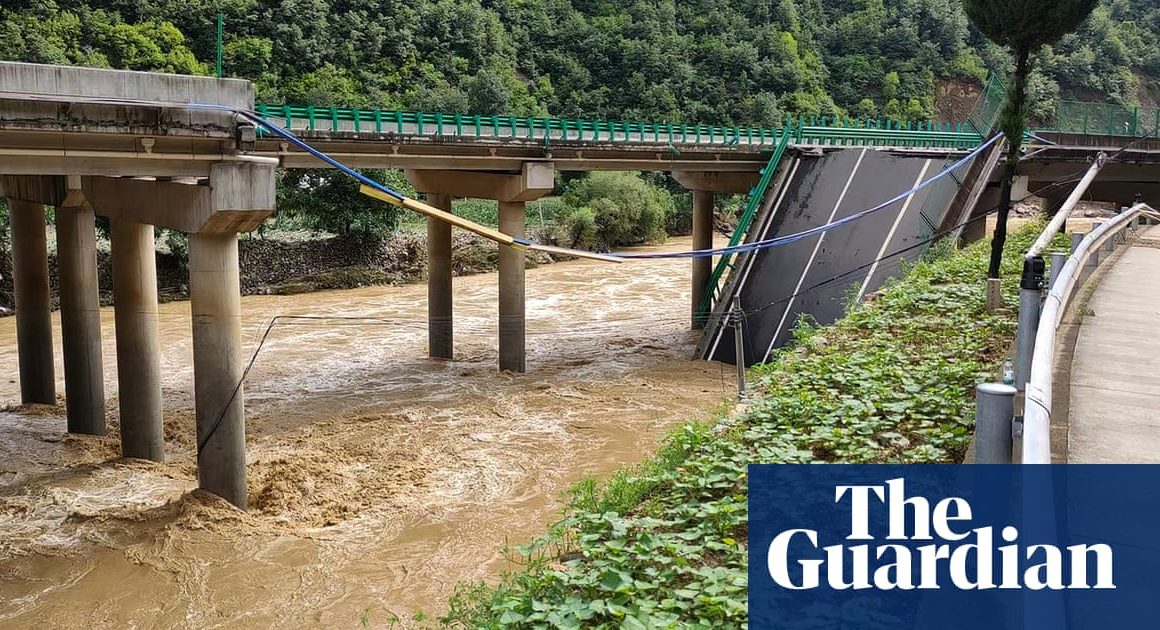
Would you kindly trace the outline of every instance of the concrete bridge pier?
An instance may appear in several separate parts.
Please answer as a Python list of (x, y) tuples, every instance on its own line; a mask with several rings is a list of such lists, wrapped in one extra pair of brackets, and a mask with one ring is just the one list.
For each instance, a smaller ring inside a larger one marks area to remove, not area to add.
[(8, 197), (12, 235), (13, 275), (21, 398), (23, 404), (37, 403), (55, 404), (55, 385), (45, 216), (43, 204), (12, 197)]
[[(244, 509), (246, 505), (244, 398), (242, 382), (245, 360), (241, 346), (241, 317), (237, 233), (255, 230), (274, 210), (276, 161), (254, 160), (213, 164), (208, 180), (199, 184), (100, 177), (85, 178), (84, 190), (94, 207), (111, 218), (113, 228), (119, 364), (130, 370), (119, 372), (123, 423), (131, 429), (122, 435), (124, 453), (156, 460), (163, 457), (159, 357), (157, 338), (156, 275), (152, 225), (156, 225), (189, 233), (189, 265), (199, 486)], [(138, 381), (134, 367), (143, 370)]]
[(56, 210), (57, 259), (67, 420), (68, 432), (98, 435), (106, 434), (104, 384), (94, 210), (84, 195), (81, 177), (27, 175), (0, 177), (0, 184), (12, 202), (13, 242), (22, 397), (25, 402), (55, 403), (55, 394), (44, 205), (54, 205)]
[(200, 487), (225, 498), (238, 507), (246, 509), (244, 394), (241, 381), (244, 364), (241, 348), (240, 287), (236, 233), (198, 233), (189, 235), (189, 264), (196, 418), (198, 442), (198, 475)]
[(63, 360), (65, 374), (66, 406), (69, 432), (99, 435), (106, 434), (104, 380), (100, 307), (96, 249), (95, 217), (94, 210), (84, 197), (79, 176), (63, 178), (67, 193), (56, 209), (57, 242)]
[[(693, 192), (692, 249), (697, 250), (712, 249), (713, 242), (715, 197), (717, 193), (734, 194), (748, 193), (759, 180), (759, 175), (748, 173), (716, 172), (674, 172), (673, 176), (681, 185)], [(705, 318), (697, 316), (700, 306), (709, 288), (713, 265), (713, 257), (698, 257), (691, 260), (691, 321), (693, 329), (703, 329), (706, 323)], [(707, 311), (712, 309), (713, 304), (709, 304)]]
[[(499, 250), (498, 270), (499, 276), (498, 332), (499, 354), (498, 358), (500, 370), (508, 370), (520, 373), (526, 372), (525, 250), (501, 246)], [(505, 202), (501, 201), (498, 208), (499, 230), (512, 236), (525, 237), (525, 219), (526, 205), (524, 201)]]
[[(708, 190), (694, 190), (692, 208), (693, 212), (692, 223), (693, 236), (692, 249), (697, 250), (712, 249), (715, 192)], [(698, 315), (699, 308), (708, 290), (712, 272), (712, 257), (698, 257), (691, 260), (691, 306), (692, 328), (697, 329), (705, 328), (705, 318)]]
[(153, 226), (122, 219), (111, 219), (111, 230), (119, 404), (122, 456), (164, 462), (164, 445), (156, 267)]
[[(450, 208), (450, 197), (465, 197), (495, 200), (499, 202), (499, 230), (513, 236), (524, 236), (526, 202), (537, 199), (551, 192), (554, 187), (555, 171), (553, 164), (545, 162), (526, 162), (519, 173), (499, 173), (441, 170), (408, 170), (405, 175), (417, 191), (425, 193), (435, 202), (444, 202)], [(499, 254), (499, 369), (522, 373), (526, 371), (526, 327), (524, 271), (525, 261), (524, 251), (500, 245)], [(438, 271), (443, 275), (429, 286), (429, 316), (432, 356), (436, 356), (436, 325), (450, 337), (450, 323), (442, 324), (443, 318), (450, 319), (450, 227), (444, 227), (434, 231), (429, 222), (429, 236), (437, 236), (440, 240), (432, 240), (430, 245), (431, 273)], [(442, 348), (450, 354), (450, 338)], [(448, 261), (447, 270), (441, 269), (441, 260)], [(448, 244), (447, 255), (443, 253), (443, 242)]]
[[(427, 219), (428, 249), (428, 294), (429, 312), (428, 317), (429, 357), (441, 359), (453, 360), (453, 273), (451, 224), (432, 218)], [(428, 202), (434, 207), (450, 212), (452, 199), (448, 194), (427, 194)]]

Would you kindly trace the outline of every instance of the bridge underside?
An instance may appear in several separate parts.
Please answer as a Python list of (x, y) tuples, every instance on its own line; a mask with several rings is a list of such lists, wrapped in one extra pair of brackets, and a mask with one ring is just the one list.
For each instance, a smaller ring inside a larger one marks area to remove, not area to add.
[(57, 404), (45, 208), (55, 208), (65, 400), (69, 432), (103, 435), (107, 432), (96, 253), (96, 216), (108, 217), (112, 252), (120, 438), (124, 457), (158, 460), (165, 459), (154, 240), (156, 225), (188, 234), (199, 486), (241, 506), (246, 506), (245, 429), (241, 377), (244, 360), (240, 336), (240, 300), (237, 233), (254, 229), (274, 212), (277, 161), (245, 154), (254, 130), (239, 124), (232, 113), (175, 107), (172, 103), (203, 102), (241, 110), (253, 107), (253, 86), (244, 81), (0, 62), (0, 193), (8, 199), (12, 229), (13, 271), (21, 396), (23, 403)]

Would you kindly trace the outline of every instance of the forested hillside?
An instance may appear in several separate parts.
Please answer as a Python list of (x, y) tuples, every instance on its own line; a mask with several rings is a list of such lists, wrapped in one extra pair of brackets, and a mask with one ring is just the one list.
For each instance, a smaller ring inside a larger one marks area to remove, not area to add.
[[(215, 14), (225, 13), (224, 74), (256, 80), (261, 102), (327, 105), (374, 106), (434, 111), (771, 124), (788, 114), (836, 114), (921, 119), (934, 117), (937, 88), (948, 80), (979, 82), (989, 69), (1007, 70), (1008, 57), (971, 30), (958, 0), (519, 0), (5, 0), (0, 11), (0, 57), (4, 59), (206, 74), (215, 69)], [(1040, 120), (1050, 119), (1049, 102), (1058, 96), (1154, 105), (1151, 77), (1160, 77), (1160, 1), (1104, 0), (1088, 24), (1040, 56), (1031, 86)]]

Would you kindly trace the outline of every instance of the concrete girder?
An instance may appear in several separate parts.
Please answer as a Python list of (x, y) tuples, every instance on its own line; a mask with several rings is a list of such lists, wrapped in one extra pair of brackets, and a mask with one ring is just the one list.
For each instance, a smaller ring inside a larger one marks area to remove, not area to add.
[[(398, 152), (382, 149), (393, 147), (390, 143), (365, 140), (358, 143), (343, 142), (311, 141), (316, 147), (353, 168), (389, 168), (423, 170), (487, 171), (514, 171), (531, 162), (552, 163), (556, 171), (671, 171), (758, 172), (766, 163), (759, 153), (713, 153), (689, 151), (677, 159), (649, 148), (635, 149), (631, 147), (602, 151), (554, 148), (551, 159), (544, 157), (542, 149), (526, 150), (500, 145), (494, 147), (434, 144), (401, 145)], [(326, 168), (326, 163), (306, 153), (279, 150), (270, 146), (267, 141), (259, 141), (254, 155), (279, 158), (284, 168)]]
[[(1160, 200), (1160, 184), (1157, 180), (1145, 181), (1131, 181), (1119, 180), (1105, 181), (1097, 178), (1088, 188), (1085, 198), (1106, 201), (1116, 202), (1122, 205), (1133, 205), (1137, 194), (1141, 196), (1142, 200), (1149, 203), (1155, 200)], [(1033, 179), (1029, 182), (1029, 187), (1032, 192), (1053, 182), (1046, 181), (1037, 181)], [(1075, 185), (1060, 187), (1064, 196), (1073, 189)]]
[(749, 192), (758, 182), (761, 176), (757, 173), (719, 172), (685, 171), (676, 171), (671, 174), (676, 181), (688, 190), (732, 194), (744, 194)]
[(0, 176), (0, 195), (16, 200), (43, 205), (59, 205), (64, 199), (67, 194), (65, 187), (65, 180), (59, 177), (39, 175), (15, 175), (10, 174)]
[(0, 119), (0, 129), (116, 135), (201, 138), (213, 137), (228, 141), (235, 139), (238, 123), (233, 112), (205, 108), (191, 109), (186, 104), (198, 103), (236, 109), (252, 110), (254, 106), (254, 88), (251, 82), (243, 80), (12, 62), (0, 62), (0, 105), (5, 113)]
[(16, 94), (34, 94), (79, 100), (97, 98), (121, 99), (180, 104), (189, 103), (208, 103), (225, 105), (243, 109), (252, 109), (254, 104), (254, 88), (251, 81), (147, 72), (14, 62), (0, 62), (0, 98)]

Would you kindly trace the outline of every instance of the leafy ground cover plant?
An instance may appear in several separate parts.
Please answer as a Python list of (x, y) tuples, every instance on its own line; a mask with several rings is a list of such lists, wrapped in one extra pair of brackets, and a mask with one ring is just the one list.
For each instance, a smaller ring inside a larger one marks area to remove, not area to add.
[[(959, 462), (971, 438), (974, 418), (973, 386), (982, 379), (992, 378), (1014, 335), (1016, 316), (1012, 308), (986, 313), (984, 277), (988, 262), (988, 243), (982, 241), (966, 249), (920, 262), (830, 327), (798, 326), (794, 343), (751, 372), (757, 394), (744, 411), (711, 423), (688, 423), (674, 430), (656, 455), (639, 466), (619, 472), (602, 485), (590, 480), (576, 486), (564, 519), (539, 541), (515, 551), (524, 568), (506, 575), (498, 586), (465, 587), (455, 596), (442, 623), (458, 627), (740, 628), (747, 624), (747, 464), (843, 462), (856, 463)], [(1014, 233), (1004, 249), (1004, 272), (1014, 273), (1042, 224), (1033, 223)], [(1009, 284), (1006, 303), (1016, 303), (1014, 282)]]

